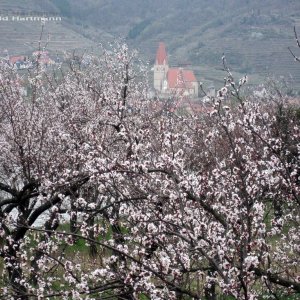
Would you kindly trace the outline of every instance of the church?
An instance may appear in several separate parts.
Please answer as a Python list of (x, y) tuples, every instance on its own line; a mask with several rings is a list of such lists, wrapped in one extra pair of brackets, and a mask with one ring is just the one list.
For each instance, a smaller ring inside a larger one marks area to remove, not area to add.
[(160, 41), (156, 56), (154, 67), (154, 88), (157, 94), (163, 97), (167, 97), (173, 94), (190, 97), (191, 98), (198, 98), (198, 83), (193, 71), (181, 68), (170, 68), (168, 63), (168, 59), (165, 44)]

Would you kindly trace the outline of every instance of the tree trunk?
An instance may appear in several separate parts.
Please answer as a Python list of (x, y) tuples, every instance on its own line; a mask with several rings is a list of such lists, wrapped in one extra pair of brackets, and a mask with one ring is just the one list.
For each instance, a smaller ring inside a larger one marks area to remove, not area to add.
[(27, 288), (22, 284), (20, 282), (22, 279), (22, 274), (21, 263), (17, 257), (17, 253), (19, 249), (20, 248), (14, 244), (9, 246), (9, 248), (8, 252), (6, 256), (7, 260), (10, 264), (6, 268), (8, 272), (10, 285), (12, 286), (14, 293), (14, 299), (27, 300), (29, 300), (29, 296), (27, 294)]

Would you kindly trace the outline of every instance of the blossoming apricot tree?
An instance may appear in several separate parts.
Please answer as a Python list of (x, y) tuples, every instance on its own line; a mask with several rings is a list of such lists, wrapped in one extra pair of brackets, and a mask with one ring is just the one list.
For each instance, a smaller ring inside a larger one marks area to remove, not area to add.
[(211, 101), (211, 112), (199, 115), (164, 113), (155, 108), (155, 102), (147, 98), (147, 86), (142, 79), (144, 68), (132, 64), (136, 57), (123, 45), (118, 45), (113, 51), (106, 51), (88, 67), (73, 62), (69, 73), (58, 81), (41, 72), (29, 78), (31, 92), (27, 98), (20, 93), (18, 76), (6, 67), (2, 65), (0, 81), (0, 225), (1, 246), (0, 250), (2, 278), (0, 283), (1, 299), (216, 299), (220, 294), (246, 300), (300, 294), (299, 177), (299, 108), (290, 106), (283, 95), (270, 91), (263, 101), (241, 94), (246, 78), (235, 84), (229, 69), (224, 87)]

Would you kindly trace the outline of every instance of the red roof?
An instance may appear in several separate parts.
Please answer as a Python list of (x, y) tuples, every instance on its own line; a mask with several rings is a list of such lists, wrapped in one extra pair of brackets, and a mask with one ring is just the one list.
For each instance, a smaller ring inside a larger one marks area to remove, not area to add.
[(192, 82), (197, 82), (197, 80), (192, 70), (186, 70), (178, 68), (172, 68), (168, 70), (167, 78), (168, 82), (168, 87), (171, 88), (191, 88), (192, 86)]
[(13, 65), (18, 62), (22, 62), (25, 61), (26, 57), (25, 59), (25, 56), (11, 56), (9, 59), (10, 63)]
[(191, 70), (183, 70), (184, 77), (186, 82), (197, 82), (197, 80), (195, 76), (193, 71)]
[(159, 45), (156, 56), (156, 64), (160, 65), (167, 64), (167, 54), (165, 46), (166, 45), (162, 42), (160, 42)]

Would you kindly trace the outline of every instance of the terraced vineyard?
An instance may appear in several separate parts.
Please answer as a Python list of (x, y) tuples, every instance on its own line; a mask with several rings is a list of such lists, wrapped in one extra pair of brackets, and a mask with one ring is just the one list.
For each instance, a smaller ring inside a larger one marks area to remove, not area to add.
[[(29, 22), (18, 23), (16, 22), (2, 22), (0, 25), (0, 36), (1, 34), (0, 46), (1, 52), (5, 49), (7, 49), (11, 55), (24, 54), (30, 53), (38, 48), (38, 42), (40, 38), (42, 28), (40, 24)], [(81, 49), (91, 47), (93, 43), (62, 24), (58, 23), (52, 23), (48, 22), (45, 26), (43, 36), (43, 44), (44, 46), (49, 38), (49, 44), (47, 45), (47, 49), (53, 52), (57, 50), (62, 51), (80, 48)]]
[[(57, 15), (57, 10), (47, 1), (27, 1), (1, 0), (0, 7), (1, 12), (0, 15), (3, 17), (9, 16), (9, 21), (4, 20), (0, 21), (0, 56), (3, 55), (3, 50), (8, 50), (10, 55), (14, 55), (29, 54), (38, 49), (38, 46), (42, 29), (42, 24), (38, 21), (13, 21), (11, 17), (30, 13), (35, 16), (40, 16), (45, 12), (51, 15)], [(62, 21), (53, 22), (53, 21), (46, 22), (42, 38), (42, 45), (47, 45), (47, 49), (51, 52), (88, 48), (94, 46), (93, 42), (77, 32), (69, 25), (69, 20), (62, 17)]]
[[(285, 28), (277, 27), (278, 35), (277, 37), (270, 37), (272, 32), (272, 28), (258, 29), (246, 30), (238, 35), (232, 35), (222, 39), (221, 45), (219, 39), (210, 39), (206, 47), (202, 49), (199, 55), (211, 52), (211, 49), (219, 49), (215, 54), (221, 56), (221, 53), (225, 53), (228, 58), (228, 62), (232, 64), (233, 69), (240, 72), (254, 75), (254, 79), (258, 73), (261, 78), (269, 77), (284, 78), (291, 83), (291, 85), (298, 89), (300, 88), (300, 65), (295, 62), (288, 49), (288, 47), (293, 48), (296, 54), (299, 49), (296, 49), (293, 33), (293, 28), (292, 24), (287, 32)], [(254, 31), (263, 32), (259, 38), (255, 38)]]
[(216, 82), (220, 81), (223, 77), (220, 71), (222, 64), (221, 58), (224, 52), (232, 69), (241, 74), (249, 74), (251, 82), (255, 84), (261, 82), (267, 77), (273, 76), (278, 79), (283, 78), (290, 82), (291, 86), (295, 91), (300, 90), (300, 65), (295, 62), (288, 49), (289, 46), (300, 55), (300, 49), (296, 49), (293, 30), (294, 25), (300, 31), (300, 2), (291, 0), (283, 1), (278, 0), (258, 2), (254, 0), (249, 2), (242, 1), (226, 0), (223, 12), (213, 8), (217, 3), (209, 4), (205, 1), (198, 5), (191, 1), (186, 6), (182, 5), (182, 10), (176, 9), (165, 11), (161, 18), (151, 22), (138, 36), (133, 39), (132, 43), (145, 50), (149, 56), (154, 58), (155, 46), (159, 40), (164, 40), (171, 55), (171, 63), (193, 67), (201, 79), (208, 78)]

